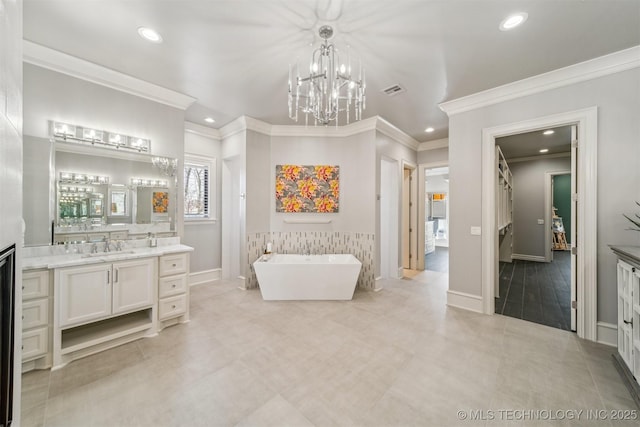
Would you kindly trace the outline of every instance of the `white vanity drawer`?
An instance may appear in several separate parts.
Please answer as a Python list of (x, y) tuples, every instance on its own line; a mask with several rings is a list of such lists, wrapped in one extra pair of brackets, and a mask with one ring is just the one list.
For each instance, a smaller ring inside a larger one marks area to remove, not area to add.
[(22, 299), (24, 301), (36, 298), (46, 297), (49, 293), (49, 270), (42, 270), (40, 271), (24, 271), (22, 277)]
[(38, 356), (45, 355), (48, 351), (48, 327), (38, 329), (22, 333), (22, 360), (24, 361)]
[(188, 253), (181, 253), (179, 254), (174, 254), (161, 256), (159, 259), (159, 273), (160, 277), (179, 274), (187, 272), (188, 264)]
[(40, 326), (47, 326), (49, 316), (48, 314), (49, 302), (48, 298), (39, 300), (26, 302), (22, 304), (22, 329), (25, 330)]
[(184, 294), (160, 300), (158, 309), (159, 311), (159, 320), (163, 320), (174, 317), (179, 316), (186, 313), (187, 303), (187, 296)]
[(174, 295), (177, 295), (185, 292), (187, 287), (187, 277), (184, 273), (183, 275), (164, 277), (159, 279), (159, 298), (163, 298)]

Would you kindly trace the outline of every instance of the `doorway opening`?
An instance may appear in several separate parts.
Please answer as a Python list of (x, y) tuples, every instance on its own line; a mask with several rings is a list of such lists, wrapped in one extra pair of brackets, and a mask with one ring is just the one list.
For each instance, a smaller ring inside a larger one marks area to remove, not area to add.
[(576, 166), (572, 158), (572, 141), (577, 140), (575, 126), (568, 125), (496, 138), (496, 153), (498, 161), (498, 182), (496, 198), (498, 207), (498, 263), (494, 312), (565, 330), (575, 330), (575, 319), (572, 323), (571, 302), (575, 287), (575, 271), (571, 267), (570, 241), (575, 220), (575, 210), (572, 205), (572, 167)]
[(424, 210), (425, 214), (424, 269), (444, 273), (448, 273), (449, 257), (448, 249), (449, 243), (449, 170), (448, 166), (441, 167), (425, 168), (424, 172), (425, 178), (425, 205)]
[(402, 252), (402, 260), (403, 276), (412, 277), (417, 273), (417, 256), (418, 252), (417, 247), (418, 243), (417, 234), (417, 203), (413, 202), (417, 199), (417, 179), (416, 181), (417, 170), (416, 166), (405, 163), (403, 164), (402, 187), (402, 226), (401, 230)]
[(572, 316), (576, 316), (576, 331), (579, 337), (593, 341), (597, 340), (598, 333), (597, 314), (597, 153), (597, 107), (590, 107), (585, 109), (556, 114), (484, 129), (482, 133), (482, 192), (483, 196), (482, 215), (482, 228), (488, 232), (482, 232), (482, 295), (482, 311), (487, 314), (495, 313), (495, 283), (497, 263), (494, 263), (498, 239), (496, 225), (496, 178), (494, 174), (496, 158), (495, 142), (497, 138), (527, 132), (568, 125), (575, 125), (580, 138), (572, 141), (572, 157), (575, 161), (575, 192), (572, 197), (576, 214), (576, 220), (573, 227), (578, 238), (573, 240), (571, 251), (571, 264), (572, 270), (580, 273), (575, 275), (575, 297), (571, 301)]

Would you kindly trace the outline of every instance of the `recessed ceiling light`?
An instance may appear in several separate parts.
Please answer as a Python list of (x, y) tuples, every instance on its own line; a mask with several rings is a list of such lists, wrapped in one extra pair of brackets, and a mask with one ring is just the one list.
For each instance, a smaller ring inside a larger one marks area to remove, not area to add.
[(157, 43), (161, 43), (163, 39), (162, 38), (160, 34), (156, 31), (150, 28), (146, 27), (139, 27), (138, 30), (139, 35), (145, 39), (152, 42)]
[(504, 19), (499, 26), (500, 31), (507, 31), (512, 29), (520, 25), (526, 21), (528, 17), (528, 14), (524, 12), (513, 14)]
[(539, 152), (542, 153), (546, 153), (550, 150), (546, 148), (544, 149), (540, 149)]
[(550, 135), (554, 134), (554, 130), (547, 130), (542, 133), (545, 135)]
[(425, 132), (430, 133), (434, 131), (435, 129), (432, 127), (427, 127), (425, 130)]
[(213, 123), (216, 121), (213, 118), (209, 117), (208, 117), (204, 119), (205, 122), (209, 123)]

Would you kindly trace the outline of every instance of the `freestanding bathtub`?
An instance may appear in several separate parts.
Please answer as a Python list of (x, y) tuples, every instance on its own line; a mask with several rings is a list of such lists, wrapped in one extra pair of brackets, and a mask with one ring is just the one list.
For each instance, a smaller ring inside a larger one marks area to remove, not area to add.
[(268, 300), (352, 300), (362, 263), (355, 256), (348, 254), (308, 255), (285, 254), (261, 255), (253, 264), (263, 299)]

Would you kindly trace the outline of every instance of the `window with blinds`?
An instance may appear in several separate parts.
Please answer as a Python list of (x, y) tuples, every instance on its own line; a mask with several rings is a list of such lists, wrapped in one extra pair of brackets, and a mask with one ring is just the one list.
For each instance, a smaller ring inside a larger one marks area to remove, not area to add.
[(185, 162), (184, 173), (184, 214), (185, 218), (208, 218), (210, 213), (209, 209), (210, 169), (209, 165), (205, 164), (198, 164), (190, 162)]

